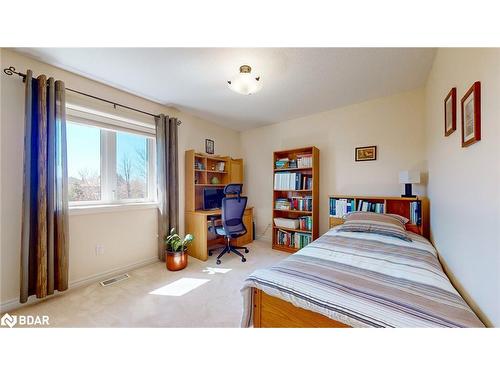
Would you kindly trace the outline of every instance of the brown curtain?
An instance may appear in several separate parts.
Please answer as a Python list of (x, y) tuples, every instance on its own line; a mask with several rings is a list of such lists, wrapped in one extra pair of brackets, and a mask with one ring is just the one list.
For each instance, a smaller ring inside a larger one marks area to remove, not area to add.
[(23, 208), (22, 218), (20, 303), (26, 302), (31, 294), (40, 299), (54, 293), (54, 289), (61, 291), (68, 289), (68, 216), (65, 103), (65, 92), (64, 83), (42, 75), (34, 79), (29, 69), (25, 81), (25, 132), (24, 155)]
[(156, 141), (157, 163), (157, 186), (159, 207), (158, 220), (158, 255), (160, 260), (165, 260), (165, 249), (164, 236), (173, 228), (178, 229), (179, 203), (178, 160), (178, 132), (177, 119), (169, 117), (161, 114), (156, 120)]

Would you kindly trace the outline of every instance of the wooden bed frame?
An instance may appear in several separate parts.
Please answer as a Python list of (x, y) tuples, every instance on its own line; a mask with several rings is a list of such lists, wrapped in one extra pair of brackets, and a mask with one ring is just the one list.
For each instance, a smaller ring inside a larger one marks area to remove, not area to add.
[(257, 288), (252, 288), (253, 298), (253, 324), (254, 328), (347, 328), (348, 326), (340, 322), (331, 319), (315, 312), (296, 307), (290, 303), (275, 297), (269, 295)]
[[(283, 300), (269, 295), (257, 288), (253, 288), (253, 326), (256, 328), (346, 328), (350, 326), (315, 312), (303, 309)], [(383, 202), (391, 208), (391, 213), (396, 213), (408, 217), (409, 212), (406, 207), (410, 201), (422, 201), (422, 218), (420, 226), (407, 226), (407, 230), (420, 234), (429, 239), (429, 200), (425, 197), (410, 198), (392, 197), (353, 197), (342, 196), (343, 198), (360, 199), (377, 202)], [(334, 218), (330, 218), (330, 228), (334, 226), (342, 224), (343, 220)], [(340, 196), (331, 196), (339, 198)]]

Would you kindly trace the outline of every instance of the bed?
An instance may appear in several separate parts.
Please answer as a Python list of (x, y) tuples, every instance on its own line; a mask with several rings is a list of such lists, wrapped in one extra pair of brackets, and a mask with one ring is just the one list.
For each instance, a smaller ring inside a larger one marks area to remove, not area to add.
[(242, 290), (244, 304), (241, 325), (245, 327), (443, 327), (484, 327), (482, 323), (455, 289), (444, 272), (438, 259), (436, 250), (426, 238), (409, 232), (410, 242), (373, 233), (341, 232), (337, 226), (307, 246), (271, 267), (254, 271), (245, 281)]

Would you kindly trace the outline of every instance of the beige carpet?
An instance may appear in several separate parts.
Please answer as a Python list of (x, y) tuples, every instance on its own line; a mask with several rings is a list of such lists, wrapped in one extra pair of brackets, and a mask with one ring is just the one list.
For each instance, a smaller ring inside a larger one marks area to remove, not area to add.
[(205, 262), (189, 257), (189, 266), (184, 270), (176, 272), (169, 272), (163, 263), (158, 262), (129, 272), (130, 278), (107, 287), (103, 287), (98, 283), (68, 291), (67, 293), (15, 311), (14, 314), (49, 315), (51, 327), (239, 327), (242, 307), (242, 298), (240, 292), (243, 281), (253, 270), (273, 264), (286, 257), (288, 253), (272, 250), (269, 242), (258, 240), (249, 245), (250, 253), (246, 255), (248, 262), (242, 263), (239, 257), (232, 254), (223, 256), (221, 265), (216, 265), (214, 255)]

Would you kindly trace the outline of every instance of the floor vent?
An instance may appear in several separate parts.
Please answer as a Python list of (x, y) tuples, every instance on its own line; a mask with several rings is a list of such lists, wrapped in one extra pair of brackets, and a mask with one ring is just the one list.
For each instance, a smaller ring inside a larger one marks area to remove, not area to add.
[(103, 286), (108, 286), (123, 280), (130, 278), (131, 277), (127, 274), (123, 274), (123, 275), (116, 276), (112, 278), (102, 281), (99, 283)]

